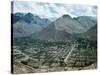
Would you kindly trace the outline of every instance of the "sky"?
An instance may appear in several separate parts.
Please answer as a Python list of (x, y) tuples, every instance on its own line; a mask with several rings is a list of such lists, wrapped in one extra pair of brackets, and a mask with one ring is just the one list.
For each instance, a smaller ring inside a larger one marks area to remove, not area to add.
[(65, 4), (51, 3), (47, 3), (39, 2), (25, 1), (14, 1), (13, 12), (14, 13), (18, 12), (29, 13), (29, 12), (37, 15), (41, 17), (42, 18), (50, 18), (57, 17), (57, 18), (65, 14), (67, 14), (71, 16), (71, 17), (84, 16), (96, 16), (97, 14), (96, 15), (97, 10), (97, 7), (96, 6), (82, 5), (74, 5), (76, 4), (72, 5)]

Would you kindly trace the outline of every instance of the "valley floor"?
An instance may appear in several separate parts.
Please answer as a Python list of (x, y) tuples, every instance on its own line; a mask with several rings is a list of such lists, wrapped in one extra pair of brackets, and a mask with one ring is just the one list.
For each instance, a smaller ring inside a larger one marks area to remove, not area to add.
[(30, 40), (28, 38), (26, 39), (18, 39), (15, 43), (13, 47), (13, 60), (12, 67), (13, 67), (12, 69), (14, 74), (31, 73), (37, 73), (50, 72), (54, 72), (69, 71), (86, 70), (92, 69), (96, 69), (97, 67), (97, 51), (96, 42), (94, 41), (90, 41), (86, 39), (82, 39), (72, 42), (52, 42), (46, 41), (32, 40), (34, 39)]

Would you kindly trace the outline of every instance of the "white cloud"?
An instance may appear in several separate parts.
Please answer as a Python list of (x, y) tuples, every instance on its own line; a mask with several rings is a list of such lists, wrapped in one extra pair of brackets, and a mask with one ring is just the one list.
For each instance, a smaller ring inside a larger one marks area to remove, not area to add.
[(59, 17), (65, 14), (68, 14), (72, 16), (72, 17), (79, 16), (96, 16), (96, 13), (97, 11), (95, 6), (90, 6), (76, 5), (72, 5), (58, 4), (43, 3), (36, 3), (38, 2), (33, 3), (35, 2), (25, 1), (15, 1), (14, 4), (14, 13), (19, 12), (25, 12), (23, 13), (31, 12), (31, 13), (39, 15), (41, 17), (47, 17), (45, 18), (52, 17)]

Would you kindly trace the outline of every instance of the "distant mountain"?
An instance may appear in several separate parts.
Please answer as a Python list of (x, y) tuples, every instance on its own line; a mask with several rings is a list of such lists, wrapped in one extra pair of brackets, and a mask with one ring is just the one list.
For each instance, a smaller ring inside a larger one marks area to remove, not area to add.
[(13, 25), (13, 37), (25, 37), (30, 35), (36, 32), (38, 32), (42, 30), (42, 27), (39, 25), (32, 23), (29, 24), (24, 21), (19, 21), (21, 22), (18, 22), (14, 24)]
[(32, 13), (27, 13), (23, 18), (24, 21), (28, 23), (34, 23), (40, 25), (44, 28), (48, 26), (51, 22), (51, 21), (45, 18), (40, 18), (39, 16), (31, 14)]
[[(34, 15), (30, 13), (28, 13), (26, 14), (21, 18), (27, 23), (31, 23), (34, 19)], [(40, 19), (40, 18), (39, 17), (39, 19)]]
[[(81, 17), (73, 18), (68, 15), (64, 15), (62, 16), (50, 24), (51, 26), (52, 24), (55, 25), (56, 30), (59, 30), (59, 31), (64, 31), (71, 34), (75, 34), (75, 33), (83, 33), (83, 32), (86, 32), (89, 29), (96, 24), (96, 21), (94, 20), (94, 21), (90, 17), (87, 17), (87, 16), (81, 16)], [(87, 25), (87, 28), (86, 28)], [(86, 19), (85, 18), (86, 18)], [(84, 19), (85, 19), (85, 20)], [(86, 23), (86, 24), (85, 24)]]
[(33, 14), (29, 13), (14, 13), (16, 14), (11, 14), (11, 17), (14, 19), (12, 20), (13, 28), (14, 32), (13, 33), (14, 37), (25, 37), (30, 35), (36, 32), (38, 32), (45, 28), (46, 27), (52, 22), (47, 19), (43, 18), (43, 19), (38, 16), (35, 15), (35, 17)]
[(76, 18), (73, 19), (75, 19), (82, 25), (85, 30), (87, 30), (91, 28), (92, 26), (96, 25), (96, 18), (95, 17), (87, 16), (80, 16)]
[[(59, 18), (51, 24), (54, 24), (56, 28), (56, 29), (62, 31), (62, 30), (66, 31), (66, 32), (71, 34), (78, 33), (82, 33), (88, 30), (88, 29), (85, 28), (81, 22), (80, 24), (81, 20), (80, 22), (76, 19), (73, 18), (68, 15), (63, 15), (63, 16)], [(84, 23), (86, 21), (85, 19)], [(88, 21), (91, 22), (93, 21)], [(90, 23), (89, 25), (91, 26)], [(92, 24), (92, 26), (93, 26), (93, 25)]]
[(27, 23), (32, 23), (40, 25), (43, 27), (47, 27), (49, 23), (50, 25), (51, 21), (45, 18), (40, 18), (39, 16), (31, 14), (32, 13), (14, 13), (16, 14), (12, 14), (13, 18), (13, 24), (21, 20), (25, 21)]
[(11, 16), (13, 20), (12, 19), (12, 24), (13, 24), (21, 20), (22, 20), (22, 19), (24, 15), (23, 13), (14, 13), (16, 14), (11, 14)]
[(39, 16), (31, 14), (32, 13), (15, 13), (17, 14), (12, 14), (13, 16), (13, 21), (14, 37), (22, 37), (31, 36), (31, 34), (33, 38), (37, 38), (43, 40), (49, 40), (53, 41), (51, 40), (58, 41), (64, 41), (73, 40), (74, 38), (74, 34), (82, 34), (83, 37), (83, 33), (85, 34), (89, 34), (85, 32), (91, 31), (88, 29), (90, 29), (94, 26), (96, 25), (96, 19), (92, 17), (88, 16), (82, 16), (75, 18), (73, 18), (68, 15), (64, 15), (59, 18), (56, 20), (52, 22), (45, 18), (40, 18)]

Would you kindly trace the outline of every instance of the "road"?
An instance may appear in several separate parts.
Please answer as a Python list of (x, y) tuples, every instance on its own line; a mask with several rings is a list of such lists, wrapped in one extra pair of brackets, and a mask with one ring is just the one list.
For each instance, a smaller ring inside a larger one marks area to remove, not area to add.
[(77, 45), (74, 44), (68, 54), (64, 60), (65, 63), (67, 63), (68, 59), (71, 54), (75, 49), (75, 46)]

